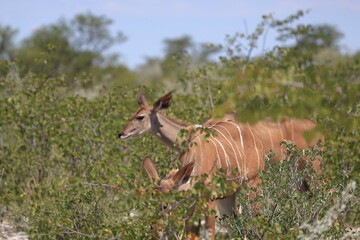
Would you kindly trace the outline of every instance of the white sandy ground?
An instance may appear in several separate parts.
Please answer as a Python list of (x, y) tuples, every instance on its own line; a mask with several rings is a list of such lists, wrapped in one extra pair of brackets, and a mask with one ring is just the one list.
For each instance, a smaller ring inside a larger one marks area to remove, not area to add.
[(17, 232), (15, 227), (5, 220), (6, 221), (1, 221), (0, 219), (0, 240), (28, 240), (28, 236), (23, 232)]
[[(17, 232), (15, 227), (5, 220), (0, 222), (0, 240), (27, 240), (29, 239), (25, 232)], [(349, 239), (359, 239), (360, 235), (360, 227), (357, 227), (353, 228), (347, 228), (346, 231), (345, 235), (341, 238), (342, 240)], [(217, 231), (224, 233), (228, 232), (223, 228), (220, 229), (217, 229)]]

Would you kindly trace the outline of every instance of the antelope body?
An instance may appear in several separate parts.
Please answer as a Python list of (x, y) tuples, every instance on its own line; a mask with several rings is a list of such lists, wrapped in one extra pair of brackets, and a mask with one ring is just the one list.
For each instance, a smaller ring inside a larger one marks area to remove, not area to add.
[[(264, 170), (264, 151), (260, 140), (252, 131), (250, 125), (246, 124), (238, 124), (232, 121), (220, 122), (207, 129), (211, 131), (209, 137), (206, 137), (206, 132), (197, 131), (194, 135), (189, 143), (189, 150), (180, 156), (181, 165), (180, 170), (174, 174), (170, 174), (167, 178), (161, 181), (162, 190), (165, 192), (170, 189), (183, 190), (191, 187), (191, 184), (182, 180), (205, 174), (209, 175), (204, 183), (211, 184), (211, 179), (218, 169), (224, 169), (227, 178), (231, 181), (237, 181), (240, 187), (242, 183), (249, 183), (250, 186), (255, 187), (258, 182), (258, 170)], [(235, 209), (234, 192), (229, 192), (227, 196), (228, 200), (216, 202), (222, 215), (230, 215)], [(210, 238), (214, 240), (215, 232), (215, 218), (212, 214), (211, 216), (206, 217), (205, 226)], [(215, 199), (208, 198), (208, 211), (215, 209)], [(157, 174), (153, 174), (156, 171), (145, 168), (150, 178), (158, 178)], [(237, 169), (237, 171), (232, 170)]]
[[(304, 132), (315, 128), (315, 124), (309, 120), (301, 120), (285, 118), (280, 122), (276, 123), (271, 121), (267, 121), (253, 125), (245, 124), (240, 124), (230, 120), (233, 116), (228, 116), (221, 121), (212, 119), (203, 124), (209, 126), (208, 130), (214, 133), (207, 139), (204, 133), (197, 131), (191, 137), (191, 139), (181, 139), (189, 141), (189, 148), (187, 152), (183, 152), (180, 157), (181, 167), (178, 173), (171, 174), (178, 177), (168, 177), (162, 181), (165, 189), (173, 189), (183, 190), (191, 187), (188, 183), (184, 184), (183, 179), (187, 179), (191, 176), (199, 176), (205, 173), (209, 175), (208, 183), (210, 182), (212, 174), (218, 169), (223, 168), (227, 175), (228, 179), (236, 179), (239, 183), (246, 182), (251, 186), (255, 187), (259, 181), (257, 178), (257, 171), (264, 169), (264, 155), (272, 149), (278, 154), (269, 160), (279, 162), (284, 156), (283, 149), (279, 143), (284, 140), (292, 140), (301, 149), (307, 148), (308, 144), (303, 136)], [(172, 96), (171, 92), (162, 97), (151, 106), (147, 102), (144, 94), (140, 93), (136, 96), (137, 101), (141, 108), (133, 114), (131, 118), (127, 124), (119, 134), (119, 138), (124, 140), (135, 137), (147, 132), (159, 138), (163, 142), (181, 153), (181, 148), (179, 144), (175, 144), (177, 140), (178, 133), (182, 130), (190, 131), (196, 129), (196, 126), (188, 126), (179, 122), (175, 119), (170, 118), (160, 112), (170, 106)], [(222, 200), (216, 200), (221, 214), (230, 214), (235, 208), (235, 199), (234, 194), (229, 193), (228, 197)], [(214, 229), (215, 219), (213, 215), (207, 219), (206, 225), (214, 237)], [(320, 173), (319, 162), (314, 161), (313, 166), (316, 171)], [(213, 199), (209, 201), (209, 209), (215, 208)], [(160, 178), (153, 175), (154, 171), (147, 171), (148, 175), (158, 179)], [(233, 169), (237, 169), (238, 175), (236, 176), (232, 175)], [(314, 139), (312, 144), (318, 140)], [(149, 166), (152, 164), (143, 164)]]
[[(136, 137), (147, 132), (148, 132), (160, 139), (163, 143), (181, 153), (181, 149), (180, 145), (175, 143), (188, 139), (178, 140), (178, 135), (181, 130), (189, 131), (197, 127), (187, 125), (174, 118), (170, 118), (162, 113), (160, 110), (165, 110), (171, 105), (172, 93), (170, 92), (154, 102), (153, 106), (148, 105), (147, 101), (143, 93), (137, 94), (136, 99), (141, 108), (133, 114), (131, 118), (118, 135), (120, 139), (124, 140)], [(280, 145), (280, 141), (291, 140), (296, 144), (298, 149), (306, 149), (311, 145), (315, 145), (319, 139), (324, 140), (320, 135), (314, 138), (308, 143), (304, 137), (305, 132), (315, 130), (316, 124), (310, 120), (305, 119), (303, 120), (284, 117), (280, 122), (276, 122), (269, 120), (252, 125), (248, 125), (252, 131), (260, 140), (266, 154), (272, 149), (276, 154), (274, 157), (270, 158), (270, 161), (278, 162), (284, 158), (284, 147)], [(226, 114), (223, 118), (207, 120), (202, 126), (206, 127), (210, 127), (216, 123), (230, 120), (235, 121), (235, 116), (232, 114)], [(317, 173), (321, 172), (320, 167), (320, 163), (317, 159), (313, 164), (314, 169)], [(302, 164), (307, 160), (305, 159), (300, 163)]]
[(210, 130), (210, 136), (206, 138), (206, 133), (199, 130), (194, 135), (189, 144), (190, 146), (188, 151), (181, 155), (180, 160), (182, 166), (186, 165), (195, 160), (193, 175), (199, 176), (203, 174), (213, 174), (220, 168), (226, 170), (226, 176), (230, 179), (240, 177), (233, 175), (232, 170), (237, 169), (239, 170), (239, 174), (245, 179), (251, 179), (255, 177), (258, 169), (263, 169), (264, 165), (263, 161), (264, 151), (261, 141), (253, 132), (249, 124), (239, 124), (232, 121), (227, 121), (223, 122), (219, 122), (206, 129)]
[[(253, 131), (260, 139), (265, 149), (265, 153), (269, 153), (270, 149), (277, 154), (269, 159), (269, 160), (273, 162), (280, 162), (285, 156), (285, 147), (279, 144), (284, 140), (291, 141), (295, 143), (298, 149), (306, 149), (310, 146), (314, 146), (320, 140), (324, 141), (324, 137), (319, 134), (315, 137), (309, 142), (304, 138), (304, 133), (315, 130), (316, 124), (310, 120), (306, 119), (297, 119), (285, 117), (279, 122), (266, 121), (255, 124), (251, 126)], [(312, 162), (312, 166), (315, 171), (319, 174), (321, 173), (320, 165), (320, 161), (317, 159)], [(298, 168), (302, 170), (307, 159), (301, 159)]]

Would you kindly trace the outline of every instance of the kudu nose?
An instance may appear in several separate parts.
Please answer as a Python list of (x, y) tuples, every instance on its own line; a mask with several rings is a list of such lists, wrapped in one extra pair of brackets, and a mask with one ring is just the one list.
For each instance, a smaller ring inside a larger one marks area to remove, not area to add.
[(118, 135), (119, 139), (120, 138), (125, 134), (122, 132), (120, 132)]

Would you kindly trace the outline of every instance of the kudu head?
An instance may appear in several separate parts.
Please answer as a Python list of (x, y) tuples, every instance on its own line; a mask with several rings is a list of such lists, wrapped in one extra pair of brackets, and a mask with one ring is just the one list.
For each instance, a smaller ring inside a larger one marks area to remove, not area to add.
[[(149, 178), (153, 183), (155, 187), (155, 189), (165, 193), (173, 189), (179, 191), (185, 190), (189, 190), (190, 187), (189, 178), (194, 167), (194, 161), (187, 164), (183, 166), (178, 170), (171, 170), (169, 174), (165, 178), (161, 179), (159, 177), (155, 162), (148, 156), (143, 159), (143, 168), (147, 174)], [(156, 184), (160, 180), (159, 185)]]
[(118, 137), (123, 140), (132, 138), (140, 135), (150, 130), (153, 124), (155, 124), (157, 111), (161, 110), (166, 109), (170, 106), (172, 97), (172, 92), (170, 92), (165, 95), (157, 100), (152, 106), (148, 105), (147, 101), (143, 93), (138, 93), (136, 96), (136, 100), (141, 108), (134, 113), (128, 122), (120, 132), (119, 131)]

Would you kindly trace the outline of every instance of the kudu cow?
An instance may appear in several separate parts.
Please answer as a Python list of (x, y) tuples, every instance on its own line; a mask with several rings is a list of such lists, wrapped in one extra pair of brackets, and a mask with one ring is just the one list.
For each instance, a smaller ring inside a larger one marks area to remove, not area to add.
[[(164, 144), (181, 152), (180, 144), (176, 144), (179, 132), (182, 130), (190, 131), (194, 126), (185, 124), (180, 120), (173, 117), (169, 117), (163, 114), (160, 110), (165, 110), (170, 106), (173, 93), (169, 92), (155, 102), (152, 106), (148, 104), (146, 99), (143, 93), (138, 93), (136, 99), (141, 108), (133, 114), (128, 122), (118, 134), (119, 138), (123, 140), (133, 138), (148, 132), (160, 139)], [(305, 132), (314, 130), (316, 127), (315, 123), (310, 120), (302, 120), (285, 117), (279, 122), (268, 120), (250, 126), (255, 135), (259, 137), (267, 154), (271, 149), (277, 154), (269, 160), (279, 162), (284, 156), (284, 147), (280, 145), (280, 141), (288, 140), (292, 141), (296, 144), (298, 149), (306, 149), (311, 145), (315, 145), (319, 139), (324, 140), (320, 135), (307, 142), (304, 136)], [(219, 122), (230, 120), (235, 121), (234, 114), (227, 114), (222, 118), (210, 119), (201, 125), (204, 127), (209, 127)], [(320, 172), (319, 162), (314, 162), (314, 168), (316, 172)]]
[[(188, 182), (191, 178), (197, 176), (208, 175), (205, 184), (211, 186), (211, 180), (214, 175), (219, 169), (223, 169), (227, 179), (230, 181), (236, 181), (240, 187), (244, 182), (252, 187), (256, 187), (259, 181), (258, 176), (258, 171), (264, 169), (264, 150), (260, 140), (252, 131), (250, 125), (246, 124), (238, 124), (232, 121), (220, 122), (210, 127), (205, 131), (197, 130), (193, 135), (188, 145), (188, 150), (180, 155), (181, 166), (179, 171), (175, 174), (173, 178), (167, 179), (161, 181), (162, 190), (166, 192), (169, 188), (177, 190), (186, 189), (186, 186), (192, 187), (193, 182)], [(227, 198), (227, 201), (223, 201), (217, 202), (221, 215), (228, 215), (232, 214), (236, 207), (235, 202), (235, 191), (230, 191), (220, 198)], [(215, 233), (215, 217), (212, 215), (205, 218), (205, 227), (210, 239), (214, 239)], [(207, 211), (210, 212), (215, 209), (215, 198), (207, 198)], [(153, 171), (145, 170), (149, 174)], [(156, 177), (155, 173), (152, 177)]]
[[(212, 135), (206, 142), (203, 134), (199, 134), (190, 141), (197, 144), (197, 148), (190, 147), (188, 152), (183, 153), (180, 158), (182, 168), (191, 162), (195, 161), (192, 172), (192, 176), (198, 176), (205, 173), (211, 176), (217, 169), (222, 168), (229, 174), (233, 168), (238, 170), (239, 176), (227, 176), (231, 179), (246, 180), (250, 185), (255, 186), (258, 182), (257, 175), (257, 171), (264, 168), (263, 156), (272, 148), (278, 155), (269, 160), (276, 161), (282, 160), (283, 154), (283, 150), (279, 143), (284, 140), (293, 140), (301, 149), (309, 147), (303, 136), (303, 132), (315, 129), (315, 124), (309, 120), (301, 120), (286, 118), (280, 122), (276, 123), (269, 121), (253, 125), (245, 124), (239, 124), (232, 121), (217, 122), (220, 120), (211, 120), (203, 124), (209, 126), (210, 130), (216, 132), (217, 136)], [(137, 101), (141, 108), (133, 114), (131, 118), (127, 124), (119, 134), (120, 139), (127, 139), (138, 136), (148, 131), (163, 142), (181, 153), (181, 148), (179, 144), (175, 144), (179, 133), (182, 130), (190, 131), (197, 126), (188, 126), (173, 118), (170, 118), (160, 112), (170, 106), (172, 96), (171, 92), (162, 97), (151, 106), (147, 102), (144, 94), (140, 93), (136, 96)], [(219, 209), (221, 213), (229, 214), (235, 208), (235, 196), (230, 194), (227, 198), (217, 201)], [(208, 218), (207, 227), (212, 226), (215, 221), (214, 217)], [(314, 168), (318, 173), (320, 170), (318, 161), (313, 163)], [(209, 203), (209, 208), (214, 206), (213, 199)], [(315, 138), (312, 143), (317, 142)], [(213, 236), (214, 232), (211, 230)]]

